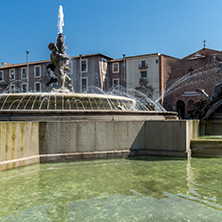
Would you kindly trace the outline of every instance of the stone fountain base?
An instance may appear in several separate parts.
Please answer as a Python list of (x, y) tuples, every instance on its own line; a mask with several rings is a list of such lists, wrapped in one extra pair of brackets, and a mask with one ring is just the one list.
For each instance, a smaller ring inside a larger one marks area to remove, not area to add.
[(201, 156), (205, 157), (209, 156), (214, 157), (212, 156), (222, 157), (222, 113), (213, 113), (215, 114), (211, 115), (209, 119), (205, 120), (200, 120), (199, 122), (198, 137), (192, 139), (191, 142), (192, 156)]
[(0, 121), (48, 121), (46, 122), (54, 121), (72, 121), (81, 120), (110, 121), (114, 120), (131, 121), (136, 120), (136, 121), (159, 120), (174, 120), (178, 119), (177, 114), (178, 113), (172, 112), (148, 111), (133, 111), (111, 110), (0, 110)]
[(193, 132), (193, 121), (181, 120), (176, 120), (176, 114), (174, 113), (161, 115), (157, 113), (150, 115), (148, 111), (146, 115), (132, 112), (131, 115), (126, 112), (121, 115), (107, 113), (103, 115), (87, 112), (87, 114), (81, 112), (74, 117), (67, 116), (61, 120), (57, 116), (49, 117), (45, 116), (43, 121), (43, 116), (36, 116), (34, 120), (27, 120), (32, 115), (23, 117), (27, 121), (0, 121), (0, 170), (15, 168), (21, 166), (42, 162), (72, 161), (89, 159), (112, 158), (140, 156), (151, 156), (186, 157), (189, 155), (190, 141), (193, 136), (191, 132)]
[(0, 121), (60, 121), (83, 120), (110, 120), (119, 119), (128, 121), (129, 120), (151, 120), (155, 119), (159, 120), (172, 119), (177, 119), (177, 113), (171, 112), (147, 111), (138, 111), (134, 110), (135, 104), (135, 100), (133, 99), (120, 96), (97, 94), (71, 93), (13, 93), (9, 94), (0, 94)]
[[(28, 94), (17, 94), (1, 95), (0, 112), (0, 170), (9, 169), (21, 166), (40, 162), (44, 162), (86, 159), (150, 155), (186, 157), (189, 150), (189, 145), (187, 137), (188, 129), (192, 126), (185, 121), (179, 123), (177, 113), (173, 112), (145, 111), (137, 111), (133, 109), (135, 100), (122, 97), (98, 95), (68, 94)], [(82, 109), (77, 109), (71, 106), (77, 106)]]

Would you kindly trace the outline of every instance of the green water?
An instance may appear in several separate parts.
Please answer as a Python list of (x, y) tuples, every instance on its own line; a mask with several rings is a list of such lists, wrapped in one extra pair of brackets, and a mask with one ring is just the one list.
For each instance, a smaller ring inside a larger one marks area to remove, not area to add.
[(35, 221), (76, 221), (113, 221), (117, 222), (122, 221), (195, 221), (222, 221), (222, 158), (217, 158), (207, 159), (193, 158), (189, 160), (184, 159), (150, 158), (142, 158), (138, 159), (120, 159), (89, 161), (35, 165), (2, 172), (0, 172), (0, 221), (30, 222)]

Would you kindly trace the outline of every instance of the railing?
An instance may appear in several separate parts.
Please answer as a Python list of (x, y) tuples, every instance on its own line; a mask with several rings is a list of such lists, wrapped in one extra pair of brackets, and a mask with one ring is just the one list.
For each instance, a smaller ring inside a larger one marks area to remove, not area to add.
[(146, 63), (144, 64), (139, 64), (139, 69), (147, 69), (148, 68), (148, 64)]

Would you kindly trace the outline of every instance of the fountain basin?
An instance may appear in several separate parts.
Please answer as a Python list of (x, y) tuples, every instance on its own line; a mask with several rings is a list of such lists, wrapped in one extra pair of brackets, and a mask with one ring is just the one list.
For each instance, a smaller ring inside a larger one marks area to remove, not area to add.
[(0, 99), (0, 110), (132, 110), (135, 105), (135, 101), (132, 99), (120, 96), (107, 95), (97, 94), (71, 93), (13, 93), (9, 94), (1, 94)]
[[(116, 159), (110, 160), (88, 161), (34, 165), (17, 169), (10, 171), (1, 172), (1, 177), (0, 184), (1, 188), (0, 193), (2, 201), (0, 203), (0, 221), (79, 221), (83, 222), (96, 221), (164, 221), (164, 217), (169, 221), (221, 221), (221, 210), (222, 206), (221, 191), (222, 187), (221, 178), (222, 167), (220, 159), (212, 158), (206, 159), (198, 158), (194, 158), (187, 160), (183, 159), (161, 158), (135, 158), (131, 159)], [(177, 179), (170, 179), (174, 174)]]
[(54, 93), (22, 93), (0, 94), (0, 121), (56, 121), (79, 120), (109, 120), (107, 121), (116, 120), (132, 121), (135, 120), (156, 120), (177, 119), (177, 113), (173, 112), (135, 110), (136, 101), (133, 99), (121, 96), (98, 94), (70, 93)]

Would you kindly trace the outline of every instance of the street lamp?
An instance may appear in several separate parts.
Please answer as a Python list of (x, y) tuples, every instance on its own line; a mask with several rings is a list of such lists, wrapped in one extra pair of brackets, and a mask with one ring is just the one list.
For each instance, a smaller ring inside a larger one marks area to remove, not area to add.
[(26, 51), (27, 57), (27, 68), (26, 72), (27, 78), (27, 91), (29, 91), (29, 51)]
[(79, 88), (81, 92), (82, 90), (82, 69), (81, 64), (82, 66), (81, 62), (82, 64), (82, 56), (83, 55), (79, 54), (80, 60), (80, 64), (79, 62), (80, 68), (80, 76), (79, 74), (80, 82), (80, 88)]
[(122, 54), (123, 58), (123, 86), (126, 90), (126, 54)]

